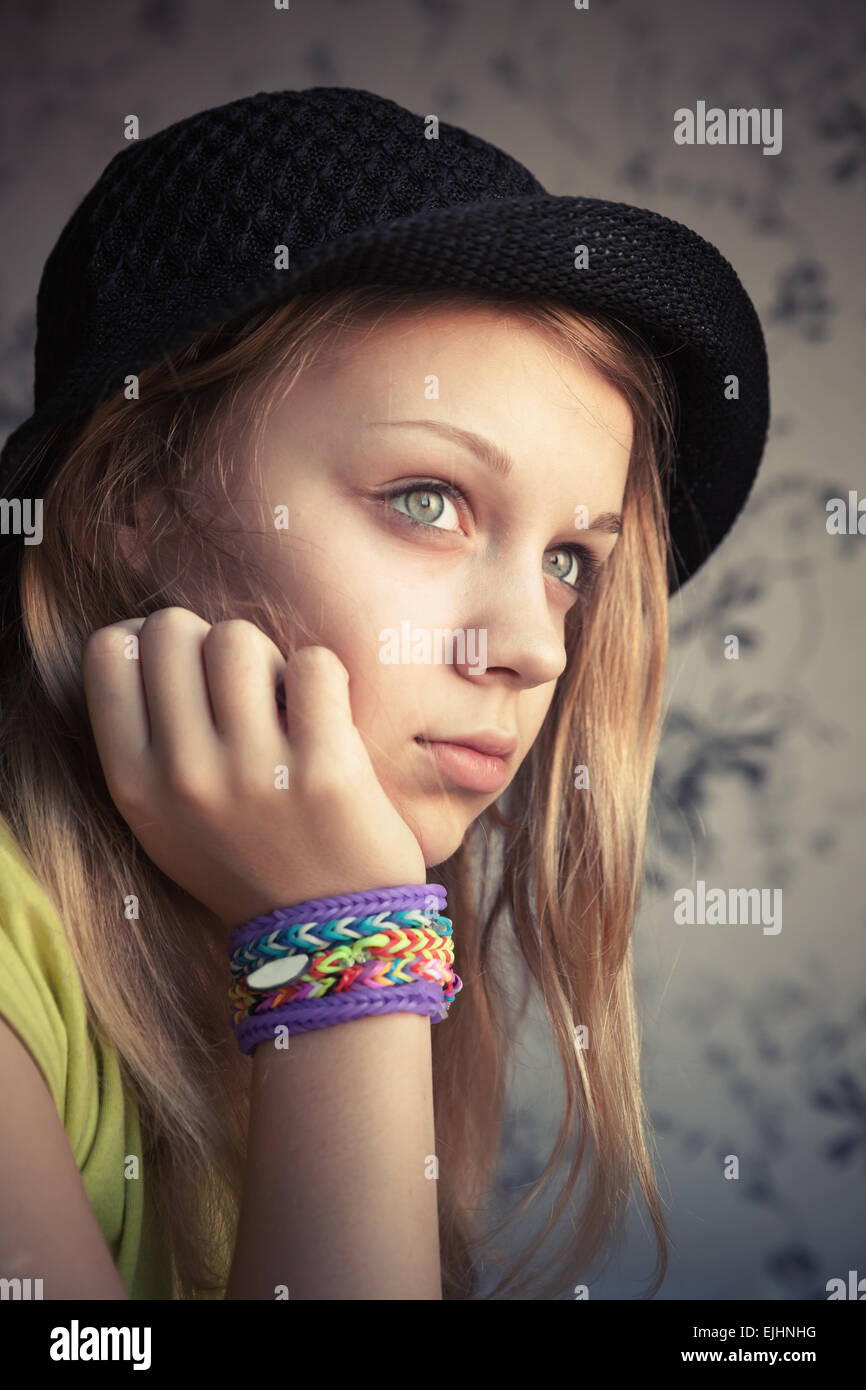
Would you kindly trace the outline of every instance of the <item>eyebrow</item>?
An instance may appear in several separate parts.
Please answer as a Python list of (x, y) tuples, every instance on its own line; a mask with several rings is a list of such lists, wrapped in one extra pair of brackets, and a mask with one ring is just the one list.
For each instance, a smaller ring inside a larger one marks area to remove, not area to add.
[[(514, 467), (514, 461), (509, 454), (484, 436), (444, 421), (420, 419), (416, 420), (386, 420), (366, 422), (370, 425), (377, 426), (422, 428), (430, 431), (469, 450), (490, 470), (504, 477), (509, 477)], [(594, 532), (618, 535), (622, 529), (622, 517), (620, 513), (604, 512), (597, 515), (590, 526), (582, 529)]]

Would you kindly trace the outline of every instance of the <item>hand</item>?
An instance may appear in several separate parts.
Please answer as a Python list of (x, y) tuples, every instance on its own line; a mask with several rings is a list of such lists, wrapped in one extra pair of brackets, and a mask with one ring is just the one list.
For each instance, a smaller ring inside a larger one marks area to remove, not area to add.
[[(336, 654), (324, 646), (302, 647), (287, 660), (257, 626), (241, 618), (211, 625), (187, 609), (172, 606), (145, 618), (127, 619), (91, 632), (81, 652), (85, 694), (97, 749), (112, 800), (150, 858), (170, 878), (232, 927), (279, 907), (322, 896), (426, 881), (426, 867), (419, 843), (382, 788), (351, 714), (348, 673)], [(276, 689), (281, 676), (285, 685), (286, 714), (277, 707)], [(288, 768), (287, 786), (279, 786), (279, 768)]]

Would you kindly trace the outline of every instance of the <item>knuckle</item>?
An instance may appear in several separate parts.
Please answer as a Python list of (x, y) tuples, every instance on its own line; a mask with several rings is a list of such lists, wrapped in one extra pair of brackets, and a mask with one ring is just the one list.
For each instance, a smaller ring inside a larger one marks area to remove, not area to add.
[(322, 666), (326, 667), (333, 655), (326, 647), (319, 645), (308, 645), (295, 650), (292, 658), (299, 666), (310, 665), (315, 668)]
[(221, 621), (211, 626), (204, 641), (210, 645), (227, 643), (233, 645), (247, 647), (252, 643), (261, 639), (264, 635), (255, 624), (245, 618), (234, 618)]
[(105, 780), (112, 800), (127, 820), (140, 819), (152, 808), (152, 800), (149, 787), (141, 776), (136, 775), (135, 769), (126, 765), (103, 766)]
[(82, 655), (105, 652), (112, 654), (122, 649), (124, 641), (129, 634), (137, 631), (145, 620), (126, 619), (91, 631), (84, 640), (82, 646)]
[(292, 659), (299, 671), (309, 669), (314, 672), (329, 673), (338, 672), (346, 676), (347, 672), (342, 662), (335, 652), (329, 648), (321, 645), (312, 645), (297, 649), (293, 654)]
[(168, 628), (173, 629), (185, 626), (195, 626), (200, 628), (207, 625), (204, 620), (190, 610), (179, 606), (170, 606), (156, 611), (145, 618), (142, 627), (144, 632)]
[(120, 646), (121, 638), (111, 627), (106, 627), (91, 632), (84, 640), (81, 653), (82, 667), (86, 670), (92, 659), (104, 653), (111, 654), (117, 651)]
[(189, 809), (200, 811), (206, 808), (212, 808), (215, 800), (213, 787), (209, 782), (205, 772), (189, 759), (167, 756), (162, 763), (162, 778), (164, 786), (171, 797)]
[(297, 784), (305, 797), (318, 802), (334, 805), (345, 795), (345, 778), (337, 761), (332, 757), (319, 755), (305, 760), (304, 766), (297, 771)]

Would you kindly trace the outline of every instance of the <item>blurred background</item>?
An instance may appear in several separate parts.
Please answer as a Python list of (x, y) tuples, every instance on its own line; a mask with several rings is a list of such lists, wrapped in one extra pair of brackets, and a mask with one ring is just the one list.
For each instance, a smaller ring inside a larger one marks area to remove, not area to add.
[[(636, 942), (646, 1098), (657, 1136), (659, 1180), (674, 1248), (660, 1299), (825, 1299), (827, 1279), (866, 1272), (866, 981), (864, 631), (865, 536), (827, 534), (826, 501), (866, 491), (863, 359), (866, 331), (862, 264), (866, 182), (866, 12), (852, 0), (726, 0), (591, 0), (587, 11), (563, 0), (292, 0), (288, 9), (222, 0), (80, 0), (75, 6), (43, 0), (4, 6), (0, 66), (4, 134), (0, 151), (0, 428), (4, 437), (31, 412), (36, 291), (44, 262), (66, 220), (122, 143), (122, 117), (135, 111), (143, 137), (194, 112), (263, 90), (328, 85), (366, 88), (484, 136), (525, 163), (550, 192), (626, 201), (684, 222), (714, 243), (736, 268), (762, 319), (770, 357), (772, 424), (764, 464), (746, 509), (717, 553), (671, 604), (672, 642), (665, 731), (655, 780), (648, 871)], [(559, 1068), (540, 1005), (533, 1005), (517, 1048), (499, 1182), (502, 1197), (516, 1197), (544, 1168), (559, 1124)], [(758, 926), (676, 926), (673, 892), (700, 879), (710, 886), (783, 889), (783, 930), (770, 936)], [(679, 146), (673, 142), (673, 111), (709, 105), (783, 109), (782, 153), (764, 156), (760, 146)], [(591, 1285), (591, 1298), (639, 1297), (655, 1260), (648, 1219), (637, 1199), (620, 1256)], [(726, 635), (739, 636), (740, 659), (723, 657)], [(740, 1159), (739, 1180), (723, 1177), (728, 1154)]]

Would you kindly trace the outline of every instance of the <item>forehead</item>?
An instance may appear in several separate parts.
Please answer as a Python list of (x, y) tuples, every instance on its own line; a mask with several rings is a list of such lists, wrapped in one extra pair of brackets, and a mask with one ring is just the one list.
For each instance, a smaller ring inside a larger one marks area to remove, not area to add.
[(323, 365), (331, 383), (364, 411), (365, 404), (380, 413), (384, 397), (392, 413), (399, 413), (407, 399), (443, 402), (447, 410), (477, 417), (491, 411), (509, 414), (512, 428), (526, 417), (536, 429), (542, 424), (555, 428), (557, 414), (568, 411), (571, 421), (561, 420), (562, 428), (573, 428), (573, 411), (578, 408), (601, 431), (613, 434), (623, 447), (630, 448), (633, 422), (629, 403), (588, 358), (571, 345), (553, 326), (534, 323), (505, 306), (457, 303), (407, 307), (355, 324), (353, 329), (336, 340)]

